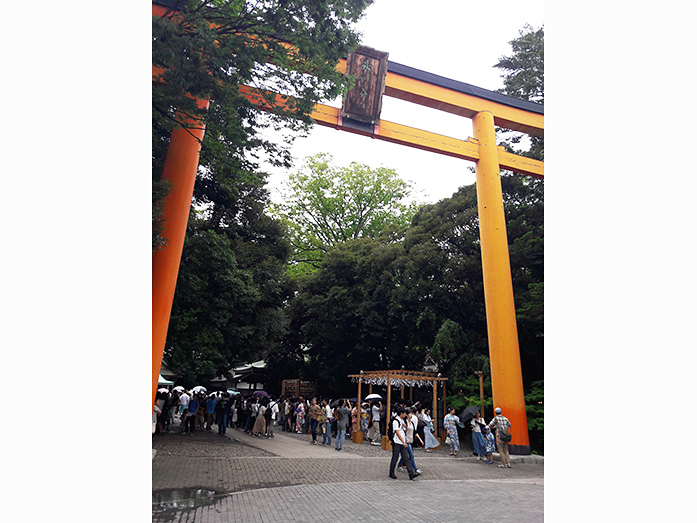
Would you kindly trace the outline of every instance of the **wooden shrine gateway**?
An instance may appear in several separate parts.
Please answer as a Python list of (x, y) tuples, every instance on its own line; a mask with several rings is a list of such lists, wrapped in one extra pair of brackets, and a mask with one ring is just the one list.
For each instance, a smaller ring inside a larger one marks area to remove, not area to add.
[[(358, 374), (348, 375), (351, 380), (358, 383), (358, 409), (360, 409), (362, 394), (362, 384), (369, 384), (369, 394), (371, 394), (373, 385), (387, 386), (386, 411), (386, 423), (391, 419), (391, 391), (392, 387), (399, 387), (401, 392), (401, 398), (404, 399), (404, 388), (409, 386), (409, 395), (411, 400), (413, 387), (433, 386), (433, 394), (432, 413), (436, 430), (438, 435), (440, 425), (437, 421), (437, 390), (439, 381), (443, 383), (443, 401), (445, 397), (445, 384), (448, 380), (439, 374), (428, 372), (406, 370), (362, 371)], [(354, 443), (362, 443), (363, 439), (362, 433), (359, 429), (360, 417), (357, 415), (357, 422), (352, 433)], [(391, 443), (387, 437), (382, 435), (382, 449), (391, 450)]]

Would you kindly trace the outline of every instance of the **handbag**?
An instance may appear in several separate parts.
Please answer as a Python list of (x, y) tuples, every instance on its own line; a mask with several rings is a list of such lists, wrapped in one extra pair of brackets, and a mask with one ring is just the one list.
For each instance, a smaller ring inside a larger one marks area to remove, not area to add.
[(451, 439), (448, 435), (448, 437), (446, 437), (445, 443), (446, 445), (450, 445), (451, 443)]
[(499, 436), (500, 440), (507, 443), (511, 441), (512, 439), (512, 435), (508, 432), (503, 430)]

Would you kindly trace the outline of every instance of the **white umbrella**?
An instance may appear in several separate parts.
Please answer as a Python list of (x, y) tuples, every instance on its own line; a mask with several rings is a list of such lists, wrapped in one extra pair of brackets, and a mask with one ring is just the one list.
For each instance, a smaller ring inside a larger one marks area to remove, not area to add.
[(182, 386), (176, 386), (171, 390), (176, 391), (183, 391), (186, 389)]
[(378, 394), (371, 394), (367, 396), (366, 396), (365, 400), (377, 399), (380, 400), (383, 398)]
[(205, 387), (201, 386), (197, 386), (190, 390), (194, 393), (205, 392), (207, 392), (207, 390)]
[(165, 388), (161, 388), (157, 390), (159, 391), (157, 392), (160, 392), (169, 393), (169, 389)]

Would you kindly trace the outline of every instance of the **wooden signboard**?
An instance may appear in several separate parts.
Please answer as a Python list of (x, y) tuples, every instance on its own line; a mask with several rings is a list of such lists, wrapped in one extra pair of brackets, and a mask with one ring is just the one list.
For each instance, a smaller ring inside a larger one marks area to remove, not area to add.
[(314, 397), (316, 394), (316, 382), (312, 381), (305, 381), (297, 379), (291, 380), (283, 380), (281, 395), (286, 396), (295, 397), (302, 396), (306, 399)]
[(356, 77), (354, 86), (347, 94), (342, 102), (341, 117), (346, 117), (370, 124), (379, 124), (387, 69), (388, 53), (379, 51), (368, 47), (360, 46), (348, 57), (346, 74)]

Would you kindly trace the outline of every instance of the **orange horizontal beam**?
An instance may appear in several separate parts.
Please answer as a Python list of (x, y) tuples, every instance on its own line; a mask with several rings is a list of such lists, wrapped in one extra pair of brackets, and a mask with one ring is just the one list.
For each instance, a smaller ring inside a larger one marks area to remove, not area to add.
[(499, 147), (498, 153), (499, 159), (499, 164), (502, 169), (531, 176), (540, 179), (544, 179), (544, 162), (506, 152), (502, 147)]
[[(493, 113), (494, 123), (498, 126), (540, 137), (544, 137), (544, 115), (534, 113), (449, 89), (387, 71), (384, 95), (462, 116), (472, 118), (476, 113), (485, 111)], [(346, 74), (347, 60), (341, 59), (336, 69), (340, 72)]]
[[(479, 159), (479, 145), (476, 139), (462, 140), (388, 121), (382, 120), (380, 126), (350, 126), (341, 118), (340, 109), (322, 104), (316, 104), (310, 116), (319, 125), (370, 137), (376, 139), (475, 162)], [(544, 175), (544, 163), (539, 161), (505, 152), (501, 146), (498, 151), (500, 168), (542, 179)], [(241, 92), (259, 109), (269, 111), (284, 107), (289, 97), (274, 93), (265, 92), (246, 86), (240, 86)], [(153, 67), (153, 79), (157, 78), (160, 72)]]
[(456, 91), (392, 73), (388, 72), (385, 87), (385, 95), (469, 118), (480, 112), (491, 112), (494, 117), (494, 123), (498, 126), (527, 133), (533, 136), (544, 137), (544, 115), (534, 113)]
[[(383, 120), (380, 125), (370, 129), (347, 126), (341, 118), (339, 109), (329, 106), (317, 104), (310, 116), (320, 125), (371, 137), (377, 139), (470, 161), (477, 161), (479, 157), (479, 143), (474, 139), (462, 140)], [(499, 164), (502, 169), (508, 170), (542, 179), (544, 175), (544, 163), (536, 160), (505, 152), (502, 148), (498, 148)]]
[[(544, 115), (533, 113), (481, 98), (456, 91), (387, 71), (384, 95), (388, 96), (462, 116), (471, 118), (477, 113), (485, 111), (493, 113), (495, 125), (509, 129), (524, 132), (533, 136), (544, 137)], [(169, 12), (172, 17), (177, 11), (152, 3), (153, 16), (163, 16)], [(346, 74), (347, 63), (346, 59), (340, 59), (336, 67), (339, 72)]]

